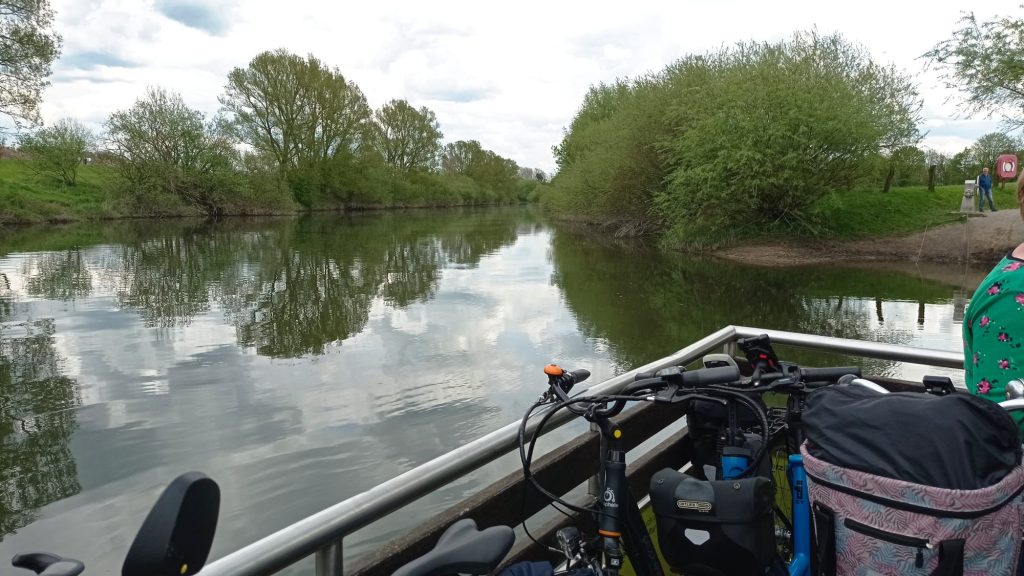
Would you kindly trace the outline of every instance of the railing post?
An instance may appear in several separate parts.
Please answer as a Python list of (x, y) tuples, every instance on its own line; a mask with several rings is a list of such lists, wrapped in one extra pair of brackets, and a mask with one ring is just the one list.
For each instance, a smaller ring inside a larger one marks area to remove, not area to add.
[(343, 576), (343, 541), (340, 539), (333, 543), (317, 550), (315, 560), (315, 570), (316, 576)]
[(728, 355), (732, 357), (736, 357), (738, 351), (736, 343), (733, 339), (722, 346), (722, 353)]

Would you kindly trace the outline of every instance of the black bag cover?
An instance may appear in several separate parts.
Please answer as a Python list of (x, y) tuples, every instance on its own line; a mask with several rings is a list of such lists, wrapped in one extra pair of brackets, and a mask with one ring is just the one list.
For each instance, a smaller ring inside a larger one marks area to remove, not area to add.
[(691, 576), (738, 576), (762, 574), (776, 559), (772, 510), (774, 491), (770, 479), (762, 477), (715, 481), (700, 480), (666, 467), (653, 476), (650, 488), (652, 507), (656, 515), (659, 546), (663, 556), (673, 571)]
[[(728, 423), (728, 410), (726, 406), (718, 402), (698, 399), (693, 401), (687, 411), (688, 419), (695, 419), (701, 421)], [(756, 414), (748, 405), (736, 402), (738, 422), (742, 426), (760, 426), (761, 422), (760, 415)], [(763, 394), (751, 392), (742, 393), (763, 411), (767, 413), (767, 407), (763, 399)]]
[(808, 395), (802, 419), (808, 451), (812, 456), (835, 465), (893, 479), (946, 489), (975, 490), (996, 484), (1021, 462), (1022, 454), (1020, 432), (1012, 418), (997, 404), (984, 398), (964, 393), (941, 396), (916, 392), (882, 394), (857, 385), (823, 387)]

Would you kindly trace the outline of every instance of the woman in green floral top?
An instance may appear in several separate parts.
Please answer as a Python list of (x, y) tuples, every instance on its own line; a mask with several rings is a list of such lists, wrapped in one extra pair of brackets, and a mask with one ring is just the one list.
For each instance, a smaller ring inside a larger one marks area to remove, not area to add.
[[(962, 328), (965, 354), (965, 381), (970, 391), (996, 402), (1005, 401), (1005, 388), (1008, 381), (1019, 378), (1024, 380), (1024, 289), (1024, 243), (1007, 253), (979, 285), (968, 306)], [(1021, 214), (1024, 219), (1024, 176), (1018, 182), (1018, 199), (1021, 203)], [(1023, 417), (1018, 411), (1015, 415), (1020, 423)]]

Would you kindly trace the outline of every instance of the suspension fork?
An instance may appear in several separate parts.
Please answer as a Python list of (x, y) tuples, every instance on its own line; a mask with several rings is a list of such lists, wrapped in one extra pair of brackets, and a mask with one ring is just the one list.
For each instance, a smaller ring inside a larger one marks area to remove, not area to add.
[(604, 471), (603, 488), (600, 507), (603, 512), (598, 519), (598, 532), (602, 538), (604, 555), (606, 560), (605, 576), (617, 576), (623, 564), (623, 555), (621, 543), (622, 527), (622, 507), (630, 501), (627, 497), (628, 484), (626, 477), (626, 463), (621, 430), (617, 424), (608, 419), (598, 419), (596, 423), (607, 443), (606, 453), (602, 455)]

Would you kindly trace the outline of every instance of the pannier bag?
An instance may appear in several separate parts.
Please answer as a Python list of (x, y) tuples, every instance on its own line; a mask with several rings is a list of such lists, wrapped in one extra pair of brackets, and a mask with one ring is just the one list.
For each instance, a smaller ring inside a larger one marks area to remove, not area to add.
[(650, 488), (651, 504), (656, 516), (659, 547), (663, 556), (673, 571), (688, 576), (739, 576), (764, 574), (776, 558), (772, 509), (774, 490), (769, 478), (757, 477), (734, 480), (710, 481), (698, 479), (671, 469), (663, 469), (652, 477)]
[(1012, 418), (998, 405), (986, 399), (963, 393), (940, 396), (914, 392), (882, 394), (857, 386), (833, 386), (809, 394), (802, 420), (806, 439), (801, 449), (806, 470), (817, 545), (815, 554), (819, 575), (1015, 575), (1021, 547), (1024, 481), (1020, 434)]

